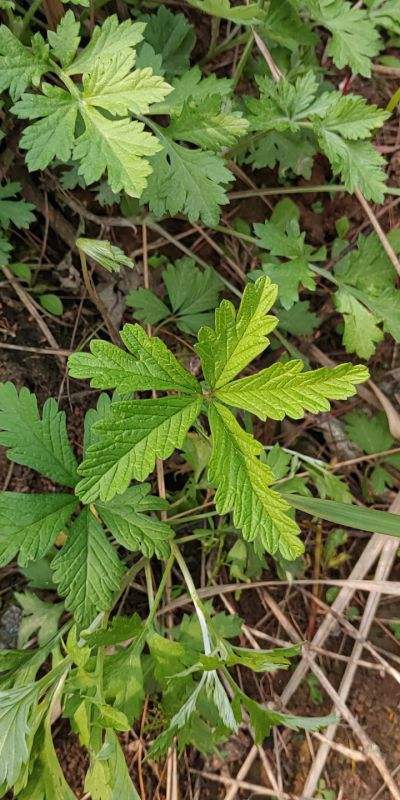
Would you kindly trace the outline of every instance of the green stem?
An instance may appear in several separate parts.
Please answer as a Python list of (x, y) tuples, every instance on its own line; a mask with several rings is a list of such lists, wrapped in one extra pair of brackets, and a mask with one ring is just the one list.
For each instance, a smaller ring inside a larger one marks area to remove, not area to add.
[(147, 618), (144, 624), (144, 627), (135, 644), (135, 649), (140, 651), (144, 644), (147, 635), (153, 623), (165, 589), (175, 558), (175, 553), (171, 548), (171, 553), (165, 565), (163, 573)]
[(251, 53), (254, 43), (252, 34), (251, 33), (243, 51), (232, 77), (232, 89), (234, 90), (237, 86), (242, 76), (243, 71), (246, 65)]
[(205, 614), (203, 609), (203, 605), (193, 581), (192, 577), (185, 561), (179, 549), (175, 543), (171, 543), (171, 550), (179, 566), (183, 576), (192, 601), (197, 615), (202, 635), (205, 655), (209, 655), (212, 650), (211, 640)]

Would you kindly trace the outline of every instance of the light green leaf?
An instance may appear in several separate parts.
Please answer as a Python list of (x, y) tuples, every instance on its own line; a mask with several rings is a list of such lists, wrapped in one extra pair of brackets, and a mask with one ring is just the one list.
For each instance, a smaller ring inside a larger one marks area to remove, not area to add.
[(114, 594), (119, 589), (123, 571), (122, 566), (114, 549), (109, 542), (101, 526), (88, 508), (83, 510), (71, 526), (67, 541), (52, 562), (53, 576), (60, 594), (64, 596), (66, 607), (73, 612), (77, 621), (82, 628), (88, 627), (99, 611), (107, 611), (111, 608)]
[(57, 27), (56, 31), (48, 30), (47, 36), (51, 49), (51, 53), (52, 57), (57, 59), (63, 67), (67, 67), (71, 63), (75, 56), (80, 40), (80, 25), (79, 21), (75, 19), (75, 16), (72, 10), (68, 10), (61, 20)]
[(313, 516), (341, 525), (364, 531), (389, 535), (400, 537), (400, 516), (390, 513), (333, 501), (287, 494), (285, 496), (289, 504), (295, 508)]
[(303, 545), (298, 536), (299, 530), (296, 524), (287, 513), (289, 506), (285, 499), (268, 486), (275, 480), (272, 472), (259, 458), (263, 450), (262, 445), (241, 429), (231, 412), (219, 403), (210, 405), (209, 418), (212, 436), (213, 449), (209, 469), (209, 479), (217, 488), (215, 499), (217, 511), (221, 514), (226, 514), (233, 510), (233, 521), (235, 526), (242, 530), (244, 538), (249, 541), (253, 541), (257, 550), (265, 550), (273, 555), (278, 551), (288, 560), (293, 560), (303, 552)]
[(226, 78), (219, 79), (213, 74), (203, 77), (200, 67), (196, 66), (191, 69), (186, 71), (181, 77), (172, 81), (173, 90), (165, 102), (156, 106), (153, 110), (157, 113), (166, 113), (174, 116), (180, 114), (184, 105), (189, 101), (194, 102), (198, 107), (202, 102), (206, 102), (210, 96), (218, 95), (222, 98), (232, 93), (232, 81)]
[(39, 301), (41, 306), (48, 312), (56, 316), (61, 316), (64, 312), (64, 307), (62, 302), (58, 296), (50, 293), (46, 293), (39, 296)]
[(205, 378), (212, 388), (220, 388), (227, 383), (265, 349), (269, 342), (266, 335), (276, 327), (278, 321), (275, 317), (266, 315), (276, 299), (277, 287), (266, 277), (261, 277), (253, 284), (247, 284), (237, 313), (231, 301), (223, 300), (215, 313), (215, 329), (204, 327), (199, 331), (198, 342), (195, 348), (201, 359)]
[(25, 686), (0, 691), (0, 784), (3, 788), (11, 787), (17, 781), (22, 767), (28, 759), (29, 754), (27, 742), (29, 731), (29, 720), (37, 700), (38, 689), (36, 684), (30, 684)]
[(330, 400), (343, 400), (356, 393), (356, 385), (368, 379), (369, 374), (367, 368), (361, 365), (341, 364), (333, 368), (324, 368), (303, 372), (304, 364), (301, 360), (294, 360), (285, 364), (278, 362), (254, 375), (237, 380), (215, 391), (215, 395), (225, 403), (250, 411), (263, 420), (269, 418), (281, 420), (286, 416), (296, 419), (303, 417), (306, 411), (314, 413), (330, 411)]
[(48, 56), (49, 47), (38, 32), (33, 36), (31, 42), (31, 48), (23, 46), (6, 25), (0, 25), (0, 93), (7, 88), (13, 101), (17, 100), (30, 84), (38, 86), (43, 74), (48, 71), (50, 64)]
[(159, 76), (154, 74), (150, 67), (131, 71), (135, 61), (135, 54), (127, 55), (123, 52), (116, 52), (112, 57), (106, 60), (98, 60), (90, 73), (84, 78), (83, 87), (83, 100), (86, 106), (92, 106), (101, 108), (113, 115), (123, 116), (131, 112), (135, 114), (145, 114), (149, 111), (151, 104), (162, 101), (170, 92), (172, 87)]
[(140, 800), (139, 796), (131, 781), (124, 754), (115, 733), (111, 730), (107, 730), (105, 742), (102, 749), (93, 759), (85, 780), (85, 791), (89, 792), (92, 800)]
[(28, 494), (17, 492), (1, 492), (0, 497), (0, 565), (3, 566), (11, 561), (19, 551), (18, 560), (19, 565), (25, 567), (29, 561), (42, 558), (48, 551), (58, 535), (64, 528), (75, 508), (77, 503), (76, 498), (72, 495), (59, 493), (45, 494)]
[(113, 57), (116, 53), (123, 54), (128, 58), (131, 53), (131, 49), (135, 47), (143, 38), (144, 23), (138, 22), (133, 23), (130, 19), (119, 23), (116, 13), (106, 17), (105, 22), (100, 26), (96, 26), (94, 30), (89, 43), (68, 68), (67, 72), (71, 75), (78, 74), (86, 74), (96, 67), (99, 59), (106, 60)]
[(285, 310), (290, 310), (299, 298), (299, 292), (302, 285), (312, 291), (314, 290), (316, 285), (313, 274), (309, 267), (308, 262), (301, 258), (296, 259), (294, 258), (288, 262), (279, 264), (263, 261), (261, 270), (255, 270), (257, 276), (261, 274), (267, 275), (273, 283), (277, 285), (279, 301)]
[(256, 25), (263, 21), (265, 17), (265, 13), (257, 3), (251, 3), (247, 5), (238, 5), (232, 6), (229, 0), (186, 0), (190, 5), (204, 13), (228, 20), (240, 25)]
[(133, 269), (135, 265), (130, 258), (126, 256), (124, 252), (117, 246), (112, 244), (107, 240), (100, 240), (84, 238), (81, 237), (76, 240), (76, 247), (99, 264), (109, 272), (119, 272), (121, 268), (126, 267)]
[(312, 334), (314, 330), (318, 327), (320, 321), (318, 317), (314, 312), (310, 311), (310, 301), (299, 301), (294, 304), (289, 311), (283, 309), (279, 311), (279, 327), (284, 330), (295, 336), (306, 336)]
[(120, 496), (107, 503), (96, 502), (96, 508), (104, 523), (119, 544), (131, 551), (141, 551), (146, 557), (150, 558), (155, 555), (159, 558), (167, 558), (170, 551), (169, 541), (174, 537), (170, 525), (145, 512), (159, 510), (166, 507), (161, 499), (150, 495), (151, 488), (149, 484), (138, 486), (130, 487)]
[(29, 776), (28, 783), (18, 795), (19, 800), (75, 800), (76, 797), (68, 785), (65, 779), (55, 751), (52, 739), (50, 727), (46, 721), (44, 725), (35, 736), (35, 748), (38, 752), (33, 768)]
[(29, 170), (45, 169), (52, 160), (57, 157), (61, 161), (68, 162), (71, 157), (74, 141), (78, 107), (77, 100), (66, 91), (58, 87), (43, 82), (41, 95), (35, 94), (23, 94), (21, 98), (11, 109), (16, 116), (23, 119), (38, 119), (38, 121), (26, 127), (21, 135), (20, 146), (27, 151), (26, 160)]
[(28, 228), (35, 218), (33, 214), (34, 205), (23, 200), (19, 200), (15, 199), (17, 194), (21, 189), (20, 183), (16, 182), (10, 182), (0, 186), (0, 226), (6, 229), (12, 224), (19, 228)]
[(151, 156), (161, 149), (161, 145), (152, 134), (144, 130), (144, 124), (127, 118), (115, 120), (108, 119), (93, 108), (84, 107), (83, 114), (86, 130), (75, 142), (73, 157), (80, 162), (78, 171), (83, 177), (88, 185), (100, 179), (106, 171), (111, 190), (116, 193), (123, 190), (131, 197), (140, 197), (147, 183), (147, 178), (153, 170), (145, 156)]
[(154, 468), (156, 458), (168, 458), (175, 448), (181, 447), (187, 432), (199, 414), (202, 402), (200, 397), (165, 397), (154, 400), (123, 401), (113, 404), (109, 415), (94, 426), (96, 433), (101, 434), (101, 440), (90, 446), (85, 459), (79, 468), (79, 472), (83, 477), (76, 488), (83, 502), (94, 502), (99, 496), (102, 501), (108, 502), (116, 495), (124, 492), (133, 478), (143, 482)]
[(140, 325), (125, 324), (121, 332), (121, 337), (129, 352), (125, 352), (111, 343), (100, 340), (92, 340), (90, 345), (91, 353), (75, 353), (69, 357), (69, 371), (71, 376), (77, 378), (91, 378), (91, 385), (95, 388), (115, 388), (121, 393), (150, 390), (176, 390), (193, 393), (199, 390), (199, 385), (195, 378), (181, 365), (173, 354), (158, 337), (149, 337)]
[(19, 393), (11, 382), (0, 383), (0, 445), (9, 448), (7, 454), (9, 458), (17, 463), (30, 467), (58, 483), (74, 487), (77, 479), (76, 470), (77, 463), (67, 436), (65, 413), (58, 410), (55, 399), (48, 399), (43, 406), (42, 419), (40, 418), (36, 398), (27, 388), (22, 388)]

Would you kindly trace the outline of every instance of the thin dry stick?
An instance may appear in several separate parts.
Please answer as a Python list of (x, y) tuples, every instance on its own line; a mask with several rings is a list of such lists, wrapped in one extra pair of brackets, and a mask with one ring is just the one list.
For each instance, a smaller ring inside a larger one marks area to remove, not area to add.
[(99, 296), (93, 283), (87, 267), (86, 255), (79, 249), (79, 254), (80, 258), (84, 283), (88, 294), (93, 303), (97, 308), (107, 328), (110, 338), (114, 344), (119, 345), (120, 343), (120, 337), (108, 313), (108, 310)]
[(68, 356), (74, 351), (60, 348), (56, 349), (50, 348), (42, 348), (29, 346), (9, 344), (7, 343), (0, 343), (0, 349), (13, 350), (28, 352), (34, 354), (43, 355)]
[[(236, 796), (242, 780), (248, 773), (256, 757), (258, 752), (257, 748), (252, 748), (249, 752), (245, 760), (239, 770), (235, 779), (229, 779), (229, 783), (230, 787), (228, 791), (225, 796), (224, 800), (233, 800)], [(270, 793), (274, 795), (275, 791)]]
[(395, 252), (369, 204), (359, 189), (355, 189), (355, 195), (367, 216), (389, 258), (399, 276), (400, 274), (400, 263)]
[[(312, 796), (316, 789), (330, 751), (331, 744), (334, 739), (337, 729), (337, 724), (333, 723), (328, 728), (325, 735), (327, 741), (321, 744), (312, 765), (304, 787), (304, 793)], [(363, 651), (363, 641), (356, 641), (352, 652), (351, 660), (347, 666), (340, 685), (339, 695), (345, 704), (347, 700), (357, 669), (358, 663)], [(388, 538), (382, 550), (375, 574), (375, 580), (385, 580), (390, 573), (396, 554), (398, 546), (397, 541)], [(380, 594), (370, 594), (365, 607), (363, 617), (359, 627), (359, 635), (367, 639), (380, 599)]]
[[(20, 284), (8, 267), (4, 266), (2, 268), (7, 279), (18, 296), (28, 311), (34, 318), (43, 334), (54, 351), (59, 351), (58, 343), (37, 309), (30, 296)], [(61, 364), (64, 368), (64, 357), (59, 354), (58, 357)]]

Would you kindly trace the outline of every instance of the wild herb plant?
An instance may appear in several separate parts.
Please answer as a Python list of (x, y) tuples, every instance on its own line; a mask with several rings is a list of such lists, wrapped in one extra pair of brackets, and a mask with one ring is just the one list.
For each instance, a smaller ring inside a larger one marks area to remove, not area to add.
[[(165, 755), (171, 746), (193, 745), (202, 753), (213, 754), (244, 721), (258, 744), (278, 725), (311, 730), (326, 725), (330, 718), (300, 718), (259, 704), (238, 685), (234, 666), (262, 673), (288, 668), (301, 647), (256, 650), (236, 645), (242, 620), (218, 611), (199, 596), (190, 548), (217, 543), (234, 579), (244, 582), (259, 575), (271, 556), (279, 576), (297, 568), (304, 549), (296, 509), (340, 525), (400, 536), (396, 516), (355, 506), (348, 485), (318, 458), (259, 441), (257, 421), (293, 419), (330, 410), (330, 402), (349, 398), (369, 375), (366, 366), (343, 363), (332, 369), (309, 369), (305, 358), (281, 359), (259, 369), (259, 361), (277, 324), (292, 336), (307, 336), (321, 324), (315, 304), (300, 298), (304, 289), (313, 293), (319, 280), (335, 287), (333, 298), (346, 351), (368, 360), (386, 333), (399, 342), (399, 296), (395, 272), (376, 235), (361, 237), (350, 253), (340, 232), (332, 246), (333, 270), (324, 269), (327, 251), (306, 243), (297, 206), (285, 199), (265, 221), (250, 226), (218, 224), (235, 177), (245, 165), (254, 171), (277, 168), (277, 178), (310, 177), (316, 156), (326, 158), (332, 179), (322, 190), (355, 192), (380, 203), (387, 192), (383, 159), (371, 141), (390, 113), (352, 92), (342, 92), (317, 59), (318, 46), (337, 69), (368, 77), (387, 36), (400, 34), (399, 3), (375, 0), (360, 7), (343, 0), (279, 0), (235, 5), (226, 0), (186, 0), (185, 13), (211, 16), (209, 49), (195, 62), (196, 28), (185, 14), (162, 5), (150, 11), (135, 0), (127, 0), (127, 20), (88, 1), (71, 0), (57, 25), (44, 31), (39, 1), (24, 6), (0, 1), (0, 86), (7, 167), (16, 157), (17, 140), (29, 172), (44, 171), (62, 206), (69, 192), (82, 188), (99, 206), (117, 206), (130, 226), (140, 223), (172, 240), (157, 220), (186, 219), (234, 236), (255, 254), (258, 265), (249, 271), (238, 308), (219, 294), (235, 287), (182, 244), (186, 257), (163, 263), (164, 296), (141, 287), (126, 296), (135, 320), (160, 328), (173, 323), (195, 348), (195, 368), (138, 324), (123, 325), (119, 344), (92, 337), (89, 352), (77, 352), (69, 358), (69, 375), (103, 391), (95, 407), (86, 413), (80, 463), (67, 433), (66, 415), (51, 398), (40, 409), (34, 393), (8, 382), (0, 384), (0, 441), (12, 461), (39, 473), (47, 491), (34, 493), (3, 491), (0, 496), (0, 566), (16, 561), (29, 586), (15, 595), (22, 614), (17, 648), (0, 651), (0, 797), (11, 791), (18, 800), (71, 800), (75, 797), (64, 777), (53, 744), (52, 724), (61, 714), (91, 758), (83, 789), (95, 800), (138, 800), (118, 735), (141, 719), (146, 695), (152, 699), (146, 730), (149, 759)], [(33, 204), (19, 198), (21, 184), (6, 180), (0, 187), (0, 263), (52, 314), (63, 314), (62, 300), (34, 280), (28, 261), (11, 261), (10, 225), (23, 229), (34, 223)], [(87, 257), (111, 273), (134, 265), (117, 244), (82, 236), (77, 242), (86, 289), (101, 310), (88, 270)], [(367, 454), (376, 451), (378, 438), (390, 449), (394, 442), (381, 415), (365, 421), (353, 411), (345, 419), (350, 438)], [(184, 615), (174, 628), (166, 627), (165, 591), (174, 570), (180, 572), (194, 614)], [(182, 459), (188, 478), (182, 491), (161, 498), (153, 473), (170, 457)], [(143, 570), (147, 589), (147, 613), (119, 614), (126, 590)], [(376, 463), (363, 490), (379, 492), (391, 485), (394, 454)], [(346, 536), (341, 530), (328, 541), (322, 556), (331, 564), (344, 563)], [(216, 75), (212, 64), (228, 49), (243, 48), (230, 78)], [(206, 492), (216, 507), (200, 516), (206, 527), (195, 528)], [(52, 592), (57, 602), (40, 599), (31, 588)], [(400, 248), (395, 232), (390, 241), (397, 252)]]

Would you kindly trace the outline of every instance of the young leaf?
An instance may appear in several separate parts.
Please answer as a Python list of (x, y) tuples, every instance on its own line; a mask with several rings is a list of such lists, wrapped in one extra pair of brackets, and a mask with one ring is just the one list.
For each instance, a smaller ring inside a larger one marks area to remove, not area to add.
[(67, 67), (71, 63), (75, 56), (80, 40), (80, 25), (79, 21), (75, 19), (75, 16), (72, 10), (68, 10), (58, 24), (56, 31), (48, 30), (47, 35), (51, 50), (52, 57), (57, 59), (63, 67)]
[(85, 459), (79, 468), (79, 472), (83, 477), (76, 489), (83, 502), (94, 502), (98, 496), (103, 502), (109, 502), (115, 495), (124, 493), (133, 477), (143, 482), (154, 468), (156, 458), (168, 458), (175, 448), (181, 447), (187, 432), (199, 414), (202, 402), (200, 397), (190, 396), (188, 397), (165, 397), (155, 400), (121, 401), (113, 404), (109, 415), (94, 426), (96, 433), (101, 434), (101, 439), (90, 446)]
[(275, 328), (278, 321), (275, 317), (265, 315), (276, 299), (277, 287), (266, 277), (261, 277), (253, 284), (247, 284), (237, 313), (231, 301), (223, 300), (215, 314), (215, 329), (204, 327), (199, 331), (198, 342), (195, 348), (201, 359), (205, 377), (211, 388), (220, 388), (227, 383), (265, 349), (269, 342), (266, 335)]
[(76, 498), (72, 495), (59, 493), (49, 494), (26, 494), (19, 492), (2, 492), (0, 496), (0, 565), (3, 566), (11, 561), (18, 554), (18, 565), (25, 567), (29, 561), (42, 558), (48, 551), (58, 535), (64, 528), (76, 506)]
[(356, 394), (355, 385), (368, 379), (369, 372), (365, 367), (342, 364), (332, 369), (326, 368), (303, 372), (304, 362), (295, 360), (285, 364), (278, 362), (254, 375), (237, 380), (215, 391), (216, 396), (225, 403), (248, 410), (263, 420), (270, 418), (282, 420), (286, 415), (296, 419), (301, 418), (306, 411), (316, 413), (330, 410), (329, 400), (340, 400)]
[(0, 444), (8, 448), (7, 456), (16, 463), (26, 465), (58, 483), (74, 487), (77, 480), (76, 469), (77, 463), (67, 436), (65, 413), (58, 410), (56, 400), (48, 399), (43, 406), (42, 419), (40, 419), (36, 397), (26, 388), (22, 388), (19, 393), (11, 382), (0, 383)]
[(209, 480), (218, 487), (215, 497), (216, 508), (221, 515), (233, 511), (233, 521), (235, 526), (242, 530), (244, 538), (249, 541), (254, 541), (257, 551), (264, 550), (272, 554), (278, 551), (288, 560), (292, 560), (303, 552), (303, 545), (298, 536), (299, 530), (296, 524), (287, 513), (289, 506), (284, 498), (268, 486), (275, 480), (272, 471), (258, 459), (263, 450), (262, 445), (241, 429), (231, 412), (219, 403), (213, 403), (208, 411), (212, 437), (213, 449), (209, 467)]
[(196, 380), (180, 363), (160, 339), (156, 337), (149, 337), (141, 326), (125, 324), (121, 332), (121, 337), (129, 353), (107, 342), (99, 340), (92, 340), (90, 345), (91, 353), (76, 353), (69, 357), (69, 373), (74, 378), (91, 378), (91, 386), (95, 388), (116, 388), (121, 394), (134, 391), (157, 390), (176, 390), (192, 394), (200, 389)]
[(141, 551), (146, 557), (150, 558), (155, 555), (159, 558), (167, 558), (170, 551), (169, 543), (173, 536), (171, 526), (144, 512), (158, 510), (166, 507), (162, 500), (149, 494), (151, 489), (150, 484), (144, 484), (140, 486), (130, 487), (119, 497), (115, 497), (111, 502), (105, 503), (96, 502), (96, 508), (102, 520), (119, 544), (131, 551)]
[(119, 247), (112, 244), (107, 240), (99, 240), (84, 238), (80, 237), (76, 241), (77, 248), (86, 254), (90, 258), (99, 264), (109, 272), (119, 272), (121, 268), (126, 267), (134, 269), (134, 265), (132, 261)]
[(0, 186), (0, 226), (6, 229), (12, 224), (19, 228), (28, 228), (35, 218), (32, 212), (34, 208), (33, 204), (27, 202), (23, 200), (19, 200), (15, 199), (17, 194), (21, 189), (20, 183), (16, 182), (11, 182)]
[(88, 508), (83, 510), (71, 526), (67, 541), (52, 562), (53, 576), (60, 594), (64, 596), (66, 607), (73, 612), (77, 621), (82, 628), (88, 627), (99, 611), (107, 611), (111, 608), (114, 593), (119, 589), (123, 571), (122, 565), (99, 523)]

